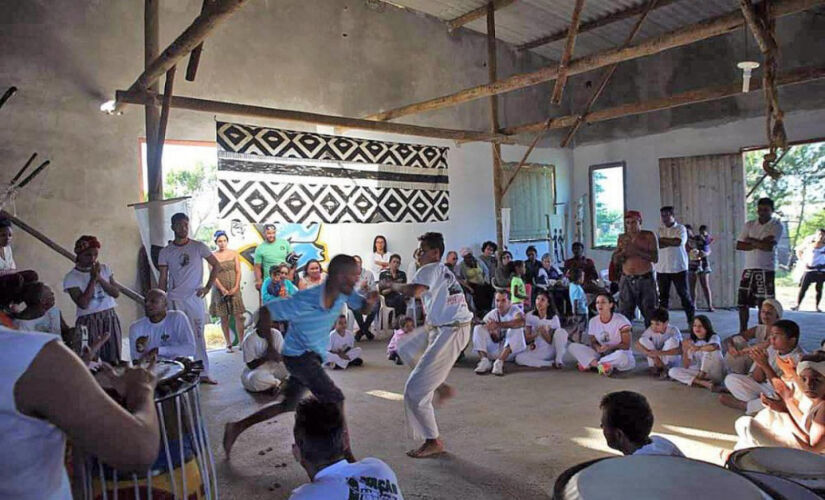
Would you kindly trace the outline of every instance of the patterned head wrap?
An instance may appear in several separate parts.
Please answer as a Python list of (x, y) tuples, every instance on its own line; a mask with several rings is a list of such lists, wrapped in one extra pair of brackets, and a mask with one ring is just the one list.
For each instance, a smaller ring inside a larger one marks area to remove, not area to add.
[(82, 235), (76, 242), (74, 248), (74, 253), (78, 256), (88, 250), (93, 248), (100, 249), (101, 245), (99, 241), (95, 236), (87, 235)]

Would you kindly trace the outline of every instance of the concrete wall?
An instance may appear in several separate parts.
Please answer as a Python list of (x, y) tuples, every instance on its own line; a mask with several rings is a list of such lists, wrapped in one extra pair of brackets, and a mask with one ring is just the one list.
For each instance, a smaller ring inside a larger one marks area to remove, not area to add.
[[(143, 2), (85, 2), (16, 1), (0, 11), (0, 42), (5, 49), (0, 64), (0, 90), (15, 84), (20, 90), (1, 111), (0, 155), (3, 159), (4, 182), (35, 151), (53, 162), (46, 174), (23, 192), (12, 208), (20, 217), (70, 249), (79, 234), (97, 234), (103, 242), (101, 260), (110, 264), (119, 280), (134, 287), (139, 237), (130, 203), (138, 201), (138, 138), (144, 135), (143, 109), (132, 107), (120, 118), (99, 113), (100, 104), (131, 84), (143, 68)], [(186, 83), (180, 70), (175, 89), (179, 94), (309, 111), (354, 116), (467, 87), (487, 80), (485, 37), (468, 31), (448, 35), (442, 22), (387, 6), (381, 11), (373, 11), (362, 1), (318, 0), (259, 0), (249, 3), (207, 39), (196, 83)], [(427, 229), (444, 231), (450, 248), (494, 237), (490, 145), (468, 144), (450, 149), (450, 166), (452, 198), (451, 218), (448, 223), (327, 227), (331, 252), (368, 252), (374, 234), (385, 233), (392, 248), (409, 257), (417, 235)], [(63, 276), (73, 265), (19, 230), (15, 235), (15, 256), (20, 267), (37, 269), (45, 282), (60, 290)], [(488, 129), (488, 102), (482, 100), (453, 110), (417, 117), (413, 121), (446, 127)], [(161, 3), (161, 46), (165, 46), (186, 27), (201, 9), (201, 0), (169, 0)], [(215, 124), (211, 115), (172, 110), (167, 139), (215, 140)], [(539, 87), (503, 97), (503, 122), (541, 119), (545, 110), (534, 103), (549, 101), (548, 89)], [(519, 55), (502, 45), (498, 55), (501, 74), (525, 71), (545, 64), (536, 55)], [(532, 160), (558, 163), (559, 198), (567, 197), (572, 153), (538, 150)], [(141, 310), (127, 299), (119, 299), (120, 318), (127, 325)], [(58, 293), (58, 303), (71, 323), (75, 310), (65, 294)], [(504, 161), (518, 161), (524, 148), (504, 147)], [(383, 139), (426, 142), (415, 138), (370, 134)], [(299, 127), (295, 125), (250, 120), (258, 125)]]
[[(644, 229), (654, 230), (659, 226), (660, 191), (658, 162), (660, 158), (728, 153), (736, 152), (745, 147), (762, 145), (766, 143), (763, 118), (751, 118), (722, 125), (700, 128), (681, 128), (665, 133), (630, 139), (618, 140), (577, 147), (574, 151), (574, 171), (571, 198), (575, 200), (583, 194), (589, 195), (589, 166), (622, 161), (626, 162), (625, 181), (626, 208), (640, 210), (644, 215)], [(786, 124), (789, 140), (794, 141), (825, 137), (825, 109), (810, 111), (801, 111), (786, 115)], [(588, 249), (592, 243), (589, 209), (586, 211), (585, 231), (587, 251), (596, 262), (599, 269), (607, 268), (610, 251)]]

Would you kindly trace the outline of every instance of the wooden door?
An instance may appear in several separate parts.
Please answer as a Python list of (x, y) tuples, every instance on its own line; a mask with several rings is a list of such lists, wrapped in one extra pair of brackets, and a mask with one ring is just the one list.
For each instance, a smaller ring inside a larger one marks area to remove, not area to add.
[[(744, 256), (735, 250), (736, 239), (745, 222), (745, 193), (743, 161), (741, 153), (672, 158), (659, 159), (661, 206), (673, 205), (679, 223), (692, 225), (696, 232), (701, 224), (707, 225), (714, 238), (711, 248), (710, 265), (713, 271), (709, 279), (715, 307), (731, 307), (736, 305), (738, 281), (744, 262)], [(706, 307), (704, 297), (697, 283), (698, 306)], [(678, 304), (678, 298), (673, 290), (670, 302)]]

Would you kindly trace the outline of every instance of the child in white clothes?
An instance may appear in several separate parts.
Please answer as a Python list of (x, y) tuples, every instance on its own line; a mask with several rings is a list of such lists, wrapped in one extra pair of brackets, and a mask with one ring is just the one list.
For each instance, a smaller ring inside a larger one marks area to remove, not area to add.
[(359, 347), (354, 347), (355, 341), (355, 337), (352, 331), (347, 330), (347, 319), (345, 315), (340, 315), (335, 324), (335, 328), (330, 333), (330, 344), (328, 349), (327, 366), (334, 369), (344, 369), (351, 365), (354, 366), (360, 366), (364, 363), (361, 357), (362, 349)]
[(651, 324), (642, 334), (635, 346), (637, 350), (647, 357), (650, 375), (662, 379), (666, 379), (670, 368), (680, 365), (682, 348), (682, 336), (680, 331), (675, 327), (669, 324), (669, 315), (667, 310), (663, 308), (657, 308), (650, 315)]
[(721, 346), (721, 340), (714, 330), (710, 319), (704, 315), (697, 315), (694, 319), (691, 331), (690, 339), (685, 339), (682, 344), (682, 359), (681, 366), (672, 368), (667, 372), (670, 378), (688, 385), (700, 386), (710, 390), (722, 383), (725, 375), (725, 369)]
[(387, 346), (387, 353), (389, 361), (393, 361), (398, 365), (402, 365), (403, 363), (397, 352), (399, 342), (405, 337), (403, 336), (410, 333), (415, 329), (413, 317), (401, 315), (399, 317), (398, 324), (399, 328), (395, 331)]

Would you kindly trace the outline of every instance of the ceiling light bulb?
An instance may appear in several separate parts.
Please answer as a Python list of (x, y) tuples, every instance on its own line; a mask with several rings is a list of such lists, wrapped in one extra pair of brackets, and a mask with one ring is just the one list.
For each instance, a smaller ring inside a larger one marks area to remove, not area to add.
[(759, 63), (754, 61), (742, 61), (737, 64), (737, 67), (743, 70), (743, 78), (742, 93), (748, 93), (750, 89), (750, 81), (753, 70), (759, 67)]

